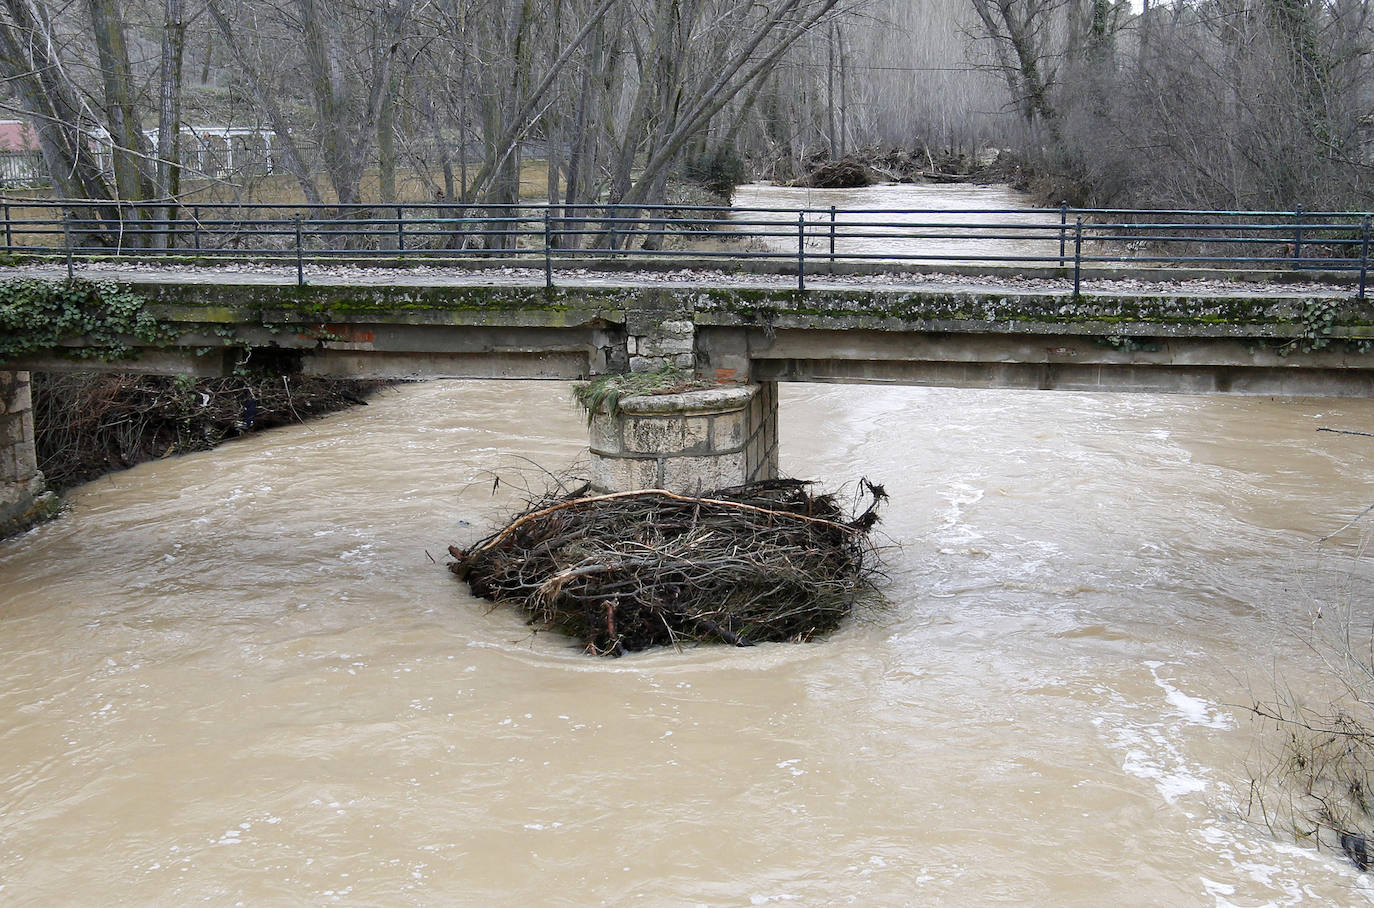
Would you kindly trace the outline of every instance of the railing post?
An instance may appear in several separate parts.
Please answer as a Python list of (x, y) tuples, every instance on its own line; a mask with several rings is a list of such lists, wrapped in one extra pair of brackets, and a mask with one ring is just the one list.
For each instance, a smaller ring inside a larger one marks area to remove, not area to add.
[(1294, 251), (1293, 249), (1294, 268), (1301, 268), (1302, 248), (1302, 218), (1303, 210), (1301, 204), (1295, 207)]
[(1366, 215), (1362, 220), (1361, 243), (1361, 263), (1358, 292), (1357, 298), (1361, 301), (1366, 300), (1366, 293), (1370, 242), (1371, 222), (1370, 216)]
[(74, 281), (73, 248), (70, 220), (67, 210), (63, 209), (62, 215), (63, 221), (63, 233), (66, 262), (67, 278), (68, 282)]
[(7, 201), (4, 205), (4, 220), (5, 236), (6, 254), (13, 254), (13, 241), (11, 211), (10, 205)]
[(1078, 215), (1076, 222), (1074, 244), (1074, 288), (1073, 295), (1076, 299), (1080, 296), (1081, 286), (1081, 261), (1082, 239), (1082, 216)]
[(193, 220), (193, 238), (194, 248), (198, 253), (201, 248), (200, 223), (201, 222), (199, 206), (193, 206), (192, 214)]
[(798, 213), (798, 236), (797, 259), (798, 269), (797, 273), (798, 277), (798, 291), (804, 291), (805, 287), (805, 212), (803, 211)]
[(404, 210), (403, 206), (396, 206), (397, 224), (397, 248), (398, 252), (404, 252), (405, 248), (404, 223)]
[(294, 217), (295, 237), (295, 245), (298, 286), (304, 286), (302, 238), (302, 216), (298, 213)]
[(1067, 215), (1068, 207), (1066, 201), (1061, 201), (1060, 211), (1061, 215), (1061, 222), (1059, 236), (1059, 266), (1062, 268), (1065, 264), (1066, 248)]
[(544, 211), (544, 260), (546, 283), (546, 289), (553, 289), (553, 284), (551, 254), (551, 238), (552, 234), (551, 223), (551, 207), (546, 207)]
[(832, 267), (832, 273), (835, 260), (836, 234), (836, 206), (830, 206), (829, 233), (829, 260)]

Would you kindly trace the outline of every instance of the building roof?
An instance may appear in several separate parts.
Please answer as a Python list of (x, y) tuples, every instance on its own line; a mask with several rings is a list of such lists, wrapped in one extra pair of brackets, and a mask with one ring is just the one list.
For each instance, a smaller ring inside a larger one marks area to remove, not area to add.
[(27, 122), (20, 120), (0, 120), (0, 151), (35, 151), (39, 148), (33, 129)]

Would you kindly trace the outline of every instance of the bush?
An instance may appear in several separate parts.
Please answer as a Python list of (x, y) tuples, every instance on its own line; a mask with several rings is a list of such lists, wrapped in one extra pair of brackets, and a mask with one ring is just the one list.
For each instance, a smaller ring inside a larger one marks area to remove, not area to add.
[(712, 150), (688, 158), (684, 168), (684, 178), (701, 185), (713, 193), (724, 197), (727, 202), (732, 198), (735, 188), (746, 181), (748, 177), (744, 161), (733, 148), (720, 146)]

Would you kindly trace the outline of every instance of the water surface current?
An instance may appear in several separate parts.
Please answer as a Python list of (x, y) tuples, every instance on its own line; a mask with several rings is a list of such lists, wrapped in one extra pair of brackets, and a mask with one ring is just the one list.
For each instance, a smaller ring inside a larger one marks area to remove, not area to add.
[(586, 432), (563, 383), (433, 382), (388, 390), (369, 407), (112, 475), (72, 492), (63, 518), (0, 545), (0, 905), (843, 904), (1245, 905), (1367, 902), (1368, 885), (1342, 860), (1277, 839), (1242, 813), (1250, 771), (1270, 740), (1240, 707), (1278, 678), (1300, 689), (1323, 685), (1324, 670), (1301, 640), (1313, 606), (1349, 604), (1371, 580), (1358, 527), (1318, 544), (1374, 498), (1367, 439), (1314, 432), (1318, 426), (1371, 427), (1374, 403), (799, 385), (782, 387), (783, 469), (835, 485), (866, 475), (888, 485), (886, 602), (820, 644), (659, 651), (600, 661), (471, 597), (438, 562), (447, 543), (470, 541), (520, 502), (518, 488), (577, 461)]
[[(112, 475), (72, 492), (62, 518), (0, 545), (0, 905), (1029, 905), (1086, 906), (1370, 904), (1374, 887), (1338, 856), (1295, 845), (1246, 812), (1252, 778), (1272, 768), (1277, 738), (1244, 708), (1281, 685), (1319, 705), (1334, 677), (1308, 639), (1315, 614), (1369, 616), (1368, 521), (1341, 528), (1374, 500), (1370, 439), (1316, 428), (1374, 429), (1374, 402), (797, 385), (782, 386), (782, 469), (835, 487), (866, 476), (887, 486), (885, 597), (824, 643), (649, 652), (601, 661), (472, 597), (442, 566), (446, 545), (471, 542), (521, 505), (521, 494), (585, 456), (585, 423), (561, 383), (433, 382), (386, 390), (371, 406)], [(762, 206), (1017, 207), (1025, 201), (1003, 187), (894, 187), (832, 192), (743, 186), (737, 204)]]

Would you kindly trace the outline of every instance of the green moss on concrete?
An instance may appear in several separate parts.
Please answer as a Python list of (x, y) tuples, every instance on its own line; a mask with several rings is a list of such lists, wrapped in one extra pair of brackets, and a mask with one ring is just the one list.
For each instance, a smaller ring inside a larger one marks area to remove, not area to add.
[(264, 345), (264, 334), (282, 336), (282, 345), (300, 346), (300, 336), (325, 343), (333, 337), (329, 327), (342, 324), (473, 325), (552, 328), (582, 326), (597, 320), (611, 324), (695, 319), (701, 324), (800, 328), (1081, 334), (1106, 338), (1187, 336), (1335, 339), (1374, 337), (1371, 310), (1347, 299), (1312, 296), (1214, 296), (1090, 294), (1076, 298), (1064, 293), (978, 294), (962, 290), (894, 291), (853, 289), (798, 292), (793, 288), (561, 288), (493, 286), (380, 286), (139, 283), (117, 287), (119, 299), (141, 298), (160, 329), (171, 329), (183, 347)]
[(613, 288), (575, 289), (512, 287), (468, 287), (446, 286), (424, 287), (352, 287), (333, 285), (275, 285), (271, 284), (203, 285), (145, 284), (138, 287), (153, 300), (170, 308), (216, 309), (238, 313), (267, 309), (292, 312), (311, 317), (324, 317), (333, 314), (382, 313), (421, 311), (476, 312), (543, 311), (563, 312), (593, 308), (623, 309), (627, 305), (626, 290)]
[[(1178, 326), (1305, 326), (1304, 313), (1318, 298), (1235, 296), (1148, 296), (1092, 295), (1074, 298), (1066, 294), (1034, 294), (980, 295), (962, 291), (879, 292), (867, 291), (820, 291), (798, 297), (794, 291), (786, 292), (723, 288), (696, 293), (702, 311), (737, 316), (741, 323), (795, 322), (810, 319), (853, 319), (855, 326), (878, 327), (884, 322), (943, 322), (1028, 323), (1044, 325), (1101, 325), (1152, 324)], [(1368, 312), (1338, 301), (1344, 307), (1334, 323), (1337, 329), (1371, 326)]]
[(11, 501), (0, 501), (0, 540), (20, 533), (44, 521), (57, 516), (61, 506), (60, 500), (56, 494), (40, 489), (35, 492), (26, 490)]

